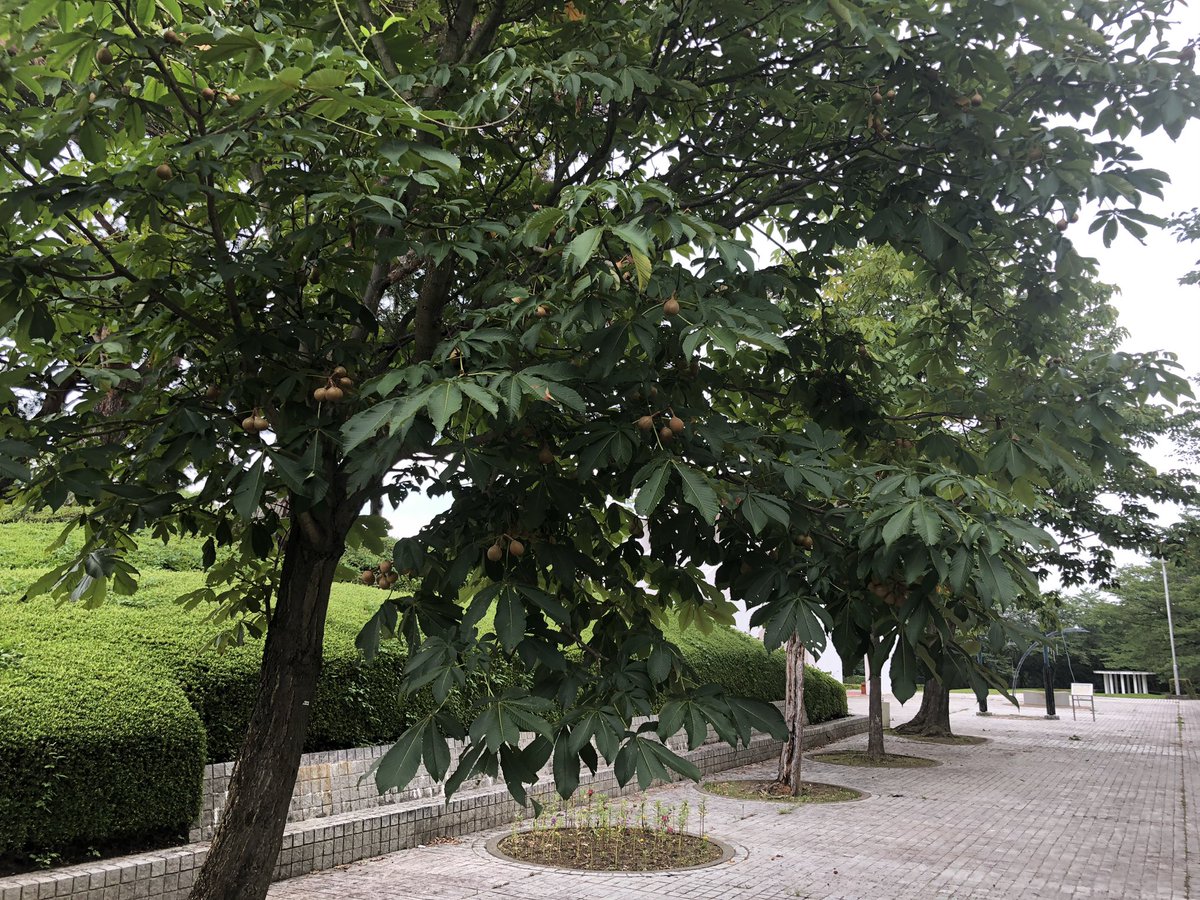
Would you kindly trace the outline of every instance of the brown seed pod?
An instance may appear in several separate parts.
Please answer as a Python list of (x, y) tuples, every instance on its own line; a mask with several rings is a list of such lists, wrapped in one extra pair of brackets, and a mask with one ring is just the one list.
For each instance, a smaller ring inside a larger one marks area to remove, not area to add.
[(668, 426), (663, 426), (659, 432), (659, 438), (664, 443), (669, 443), (675, 439), (675, 432)]
[(171, 166), (165, 162), (160, 164), (156, 167), (155, 172), (158, 178), (164, 181), (170, 180), (174, 174)]
[(221, 395), (221, 389), (219, 385), (211, 384), (205, 389), (204, 397), (209, 400), (217, 400)]
[(240, 95), (234, 93), (230, 93), (225, 95), (226, 102), (230, 105), (234, 105), (241, 101)]
[(977, 90), (970, 96), (970, 106), (978, 108), (983, 104), (983, 95)]
[(365, 585), (373, 585), (376, 581), (376, 576), (373, 570), (367, 569), (362, 571), (360, 578), (361, 583)]
[(169, 44), (176, 46), (182, 45), (185, 41), (172, 29), (166, 29), (162, 34), (162, 38)]
[(255, 417), (252, 415), (243, 419), (241, 423), (243, 430), (249, 433), (256, 433), (257, 430), (255, 422)]
[(326, 388), (326, 397), (327, 401), (333, 403), (339, 402), (345, 397), (345, 393), (339, 386), (331, 386)]
[(215, 101), (217, 94), (216, 90), (209, 86), (205, 86), (200, 92), (202, 99), (207, 102), (211, 102)]
[(269, 430), (270, 424), (266, 418), (260, 415), (255, 415), (254, 418), (255, 430), (259, 432)]
[(897, 96), (897, 92), (893, 89), (889, 89), (886, 93), (886, 97), (890, 100), (895, 98)]
[(348, 390), (354, 386), (354, 380), (346, 376), (342, 376), (336, 379), (336, 384), (344, 390)]
[(503, 557), (504, 549), (498, 542), (489, 547), (486, 553), (487, 559), (493, 562), (499, 562)]
[(99, 64), (106, 66), (111, 65), (114, 60), (113, 52), (106, 46), (101, 46), (96, 54), (96, 59)]
[(669, 421), (668, 428), (676, 435), (681, 434), (686, 428), (684, 421), (676, 416), (672, 416)]
[(310, 269), (308, 276), (309, 283), (315, 285), (320, 283), (321, 279), (321, 274), (320, 269), (314, 266), (314, 267)]
[(1061, 232), (1065, 232), (1069, 226), (1069, 222), (1067, 218), (1062, 218), (1056, 222), (1056, 228)]
[(316, 388), (313, 392), (313, 398), (319, 403), (327, 402), (328, 398), (328, 388), (323, 386)]
[(544, 318), (550, 315), (550, 311), (547, 307), (543, 305), (538, 305), (535, 311), (535, 315), (539, 318)]
[(543, 465), (551, 465), (555, 460), (555, 456), (553, 451), (549, 446), (544, 444), (538, 454), (538, 461)]
[(1078, 223), (1080, 216), (1077, 210), (1076, 212), (1072, 212), (1069, 218), (1071, 223)]
[(679, 314), (681, 310), (681, 307), (676, 297), (672, 296), (663, 303), (662, 309), (665, 316), (673, 317)]
[(334, 367), (331, 373), (331, 376), (336, 378), (348, 375), (348, 370), (343, 366), (338, 366)]
[(509, 542), (508, 551), (510, 555), (518, 558), (524, 555), (525, 551), (525, 547), (523, 543), (518, 540), (514, 539)]
[(385, 560), (380, 561), (378, 565), (379, 571), (386, 574), (391, 572), (393, 568), (393, 564), (391, 560)]
[(653, 416), (649, 415), (640, 416), (636, 421), (636, 425), (641, 431), (648, 432), (654, 429), (655, 425)]
[(802, 549), (809, 550), (813, 549), (814, 543), (813, 538), (808, 533), (797, 536), (796, 542)]
[(882, 104), (884, 98), (882, 94), (877, 90), (872, 94), (871, 100), (873, 104), (877, 105)]

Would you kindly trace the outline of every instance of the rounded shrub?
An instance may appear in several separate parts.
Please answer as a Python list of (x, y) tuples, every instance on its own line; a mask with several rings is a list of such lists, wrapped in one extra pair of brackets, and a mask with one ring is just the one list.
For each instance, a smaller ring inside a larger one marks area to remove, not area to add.
[(140, 672), (137, 660), (76, 640), (65, 641), (53, 651), (8, 640), (0, 650), (4, 663), (0, 670), (0, 786), (0, 859), (18, 864), (47, 863), (107, 847), (158, 845), (183, 837), (198, 813), (205, 753), (205, 733), (199, 717), (177, 686), (160, 676)]

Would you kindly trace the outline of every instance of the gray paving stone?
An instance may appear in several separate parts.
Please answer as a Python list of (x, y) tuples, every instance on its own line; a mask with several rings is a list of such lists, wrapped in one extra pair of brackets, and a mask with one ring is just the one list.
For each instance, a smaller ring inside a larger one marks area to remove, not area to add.
[[(281, 882), (271, 889), (270, 900), (381, 900), (402, 896), (416, 900), (542, 900), (674, 899), (687, 900), (758, 900), (762, 898), (1011, 898), (1198, 898), (1200, 887), (1200, 703), (1098, 699), (1096, 721), (1048, 720), (993, 703), (994, 717), (975, 717), (971, 698), (955, 696), (953, 722), (956, 731), (990, 738), (984, 746), (947, 746), (889, 738), (890, 750), (939, 759), (938, 768), (905, 770), (851, 768), (806, 762), (806, 777), (852, 786), (871, 795), (860, 802), (799, 808), (782, 816), (774, 805), (707, 797), (709, 833), (749, 851), (726, 865), (692, 872), (638, 876), (566, 873), (502, 862), (487, 855), (482, 846), (497, 830)], [(675, 784), (653, 790), (652, 799), (700, 801), (692, 785)], [(738, 770), (747, 777), (768, 777), (774, 767), (769, 761)], [(862, 736), (844, 739), (837, 747), (866, 746)]]

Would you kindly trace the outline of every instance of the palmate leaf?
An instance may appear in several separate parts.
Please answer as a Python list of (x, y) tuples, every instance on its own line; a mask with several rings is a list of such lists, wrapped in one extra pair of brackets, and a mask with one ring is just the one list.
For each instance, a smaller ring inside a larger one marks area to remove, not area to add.
[(391, 790), (401, 790), (411, 782), (421, 765), (426, 731), (434, 726), (431, 717), (427, 717), (408, 726), (396, 742), (372, 767), (376, 786), (381, 794)]
[(655, 781), (670, 782), (672, 770), (694, 781), (698, 781), (701, 773), (697, 767), (655, 739), (634, 735), (619, 749), (614, 765), (614, 771), (618, 784), (623, 786), (636, 776), (640, 790), (647, 790)]

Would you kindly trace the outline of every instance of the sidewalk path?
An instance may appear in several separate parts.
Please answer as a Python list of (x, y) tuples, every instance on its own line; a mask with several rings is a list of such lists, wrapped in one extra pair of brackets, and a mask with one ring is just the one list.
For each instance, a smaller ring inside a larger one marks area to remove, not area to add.
[[(791, 809), (708, 796), (708, 831), (738, 849), (730, 863), (682, 874), (628, 875), (574, 874), (503, 862), (486, 855), (483, 845), (495, 831), (449, 844), (416, 849), (280, 883), (270, 890), (271, 900), (402, 900), (527, 898), (531, 900), (758, 900), (762, 898), (1152, 898), (1200, 900), (1200, 703), (1097, 699), (1097, 719), (1049, 721), (993, 700), (993, 717), (976, 717), (972, 697), (957, 695), (951, 720), (956, 732), (990, 738), (982, 746), (944, 746), (889, 737), (889, 750), (938, 759), (940, 767), (910, 770), (865, 769), (806, 763), (807, 778), (849, 785), (869, 793), (865, 801)], [(701, 799), (693, 786), (679, 784), (652, 792), (665, 801)], [(773, 767), (758, 765), (729, 774), (763, 778)], [(916, 711), (916, 699), (903, 710), (893, 704), (893, 719), (900, 722)], [(866, 746), (863, 735), (839, 743), (838, 748)], [(866, 698), (852, 698), (856, 711)]]

